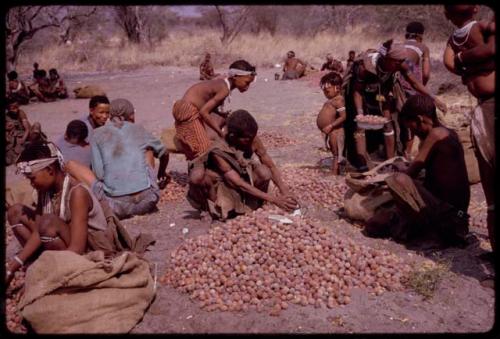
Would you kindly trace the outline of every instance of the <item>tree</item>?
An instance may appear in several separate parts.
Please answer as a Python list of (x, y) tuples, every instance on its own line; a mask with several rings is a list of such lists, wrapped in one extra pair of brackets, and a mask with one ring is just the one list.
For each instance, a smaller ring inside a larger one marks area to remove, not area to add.
[(19, 55), (24, 44), (35, 36), (39, 32), (51, 28), (59, 28), (68, 21), (76, 20), (93, 15), (97, 11), (95, 7), (89, 9), (84, 12), (76, 13), (72, 10), (68, 10), (65, 6), (20, 6), (12, 8), (7, 12), (6, 19), (6, 64), (7, 71), (15, 69)]
[(231, 43), (241, 31), (245, 25), (248, 18), (249, 9), (248, 6), (244, 6), (233, 9), (228, 8), (226, 9), (221, 8), (221, 6), (215, 6), (216, 10), (218, 14), (218, 19), (220, 26), (222, 30), (222, 35), (220, 38), (221, 42), (225, 45)]

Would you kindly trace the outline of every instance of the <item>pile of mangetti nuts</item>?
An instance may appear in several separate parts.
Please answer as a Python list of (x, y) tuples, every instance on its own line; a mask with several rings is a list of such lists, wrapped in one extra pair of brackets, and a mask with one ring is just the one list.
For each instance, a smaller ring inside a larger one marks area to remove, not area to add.
[(167, 185), (165, 189), (163, 190), (160, 198), (160, 202), (175, 202), (182, 201), (185, 197), (187, 193), (188, 185), (187, 187), (188, 181), (188, 177), (186, 173), (170, 172), (171, 177), (171, 181)]
[(172, 252), (166, 274), (159, 280), (185, 293), (189, 293), (192, 300), (197, 301), (202, 309), (209, 311), (269, 311), (270, 315), (276, 316), (293, 304), (332, 308), (350, 303), (352, 288), (365, 289), (378, 296), (385, 291), (402, 290), (402, 282), (410, 272), (410, 266), (393, 254), (357, 244), (351, 240), (336, 236), (329, 227), (321, 226), (317, 221), (305, 219), (301, 216), (285, 215), (290, 220), (274, 221), (276, 214), (283, 214), (282, 210), (266, 206), (245, 216), (241, 216), (211, 229), (208, 234), (188, 239)]

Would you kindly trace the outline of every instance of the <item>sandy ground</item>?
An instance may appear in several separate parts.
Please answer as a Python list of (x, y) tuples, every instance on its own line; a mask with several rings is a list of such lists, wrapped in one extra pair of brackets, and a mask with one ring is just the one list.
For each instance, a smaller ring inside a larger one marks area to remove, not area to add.
[[(310, 207), (314, 214), (338, 234), (374, 248), (392, 251), (409, 263), (419, 265), (424, 261), (448, 260), (450, 264), (432, 298), (427, 300), (411, 289), (400, 292), (387, 292), (379, 296), (374, 296), (361, 289), (354, 289), (351, 304), (331, 309), (292, 305), (277, 318), (253, 311), (235, 313), (203, 311), (185, 295), (166, 285), (158, 285), (156, 298), (139, 324), (133, 329), (132, 333), (302, 333), (479, 332), (489, 331), (494, 323), (494, 290), (480, 286), (478, 280), (493, 270), (490, 264), (479, 259), (478, 255), (490, 250), (484, 219), (486, 209), (481, 185), (472, 185), (473, 195), (469, 212), (473, 215), (474, 221), (470, 229), (474, 241), (465, 249), (452, 248), (439, 251), (423, 251), (406, 247), (388, 240), (371, 239), (364, 236), (359, 227), (339, 217), (334, 210)], [(259, 70), (258, 80), (247, 93), (233, 92), (228, 105), (230, 109), (244, 108), (255, 116), (262, 131), (275, 132), (296, 140), (296, 144), (272, 149), (268, 151), (279, 166), (316, 166), (319, 160), (329, 155), (318, 149), (323, 146), (323, 140), (315, 125), (316, 115), (325, 100), (314, 77), (293, 81), (274, 81), (274, 69)], [(136, 120), (159, 137), (161, 129), (173, 125), (171, 107), (190, 85), (198, 81), (196, 68), (148, 68), (135, 72), (79, 74), (67, 75), (65, 80), (70, 88), (91, 84), (100, 84), (111, 99), (122, 97), (129, 99), (137, 108)], [(137, 217), (124, 221), (131, 233), (144, 232), (153, 234), (157, 241), (145, 257), (157, 266), (158, 278), (166, 271), (170, 252), (182, 243), (183, 239), (207, 233), (211, 224), (200, 220), (186, 200), (160, 203), (158, 212), (148, 216)], [(88, 99), (68, 99), (52, 103), (34, 103), (24, 107), (31, 122), (39, 121), (50, 139), (61, 135), (69, 121), (87, 114)], [(453, 121), (461, 120), (462, 112), (472, 102), (466, 94), (452, 94), (443, 98), (454, 107), (446, 119)], [(173, 154), (168, 169), (186, 173), (186, 164), (182, 155)], [(7, 245), (7, 254), (15, 253), (18, 247), (16, 242)], [(13, 168), (7, 168), (7, 180), (16, 180)], [(443, 78), (436, 75), (431, 88), (439, 85)], [(185, 236), (181, 232), (184, 227), (190, 230)]]

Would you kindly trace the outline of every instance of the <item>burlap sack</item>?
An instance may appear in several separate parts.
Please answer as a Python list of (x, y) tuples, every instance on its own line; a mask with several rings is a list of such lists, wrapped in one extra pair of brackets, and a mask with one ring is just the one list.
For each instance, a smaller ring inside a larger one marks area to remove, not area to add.
[(344, 209), (346, 214), (350, 219), (364, 221), (365, 222), (375, 215), (380, 209), (385, 208), (389, 209), (395, 207), (393, 198), (386, 185), (370, 189), (362, 194), (358, 193), (353, 190), (349, 190), (344, 197)]
[(94, 96), (106, 96), (106, 94), (99, 86), (95, 85), (86, 85), (88, 86), (78, 87), (73, 90), (74, 93), (76, 98), (91, 98)]
[(25, 205), (29, 207), (35, 207), (37, 199), (36, 191), (31, 185), (29, 180), (25, 178), (21, 178), (12, 182), (6, 182), (5, 195), (5, 202), (7, 208), (17, 203)]
[(134, 253), (126, 252), (111, 260), (104, 260), (104, 255), (102, 251), (91, 252), (83, 256), (70, 251), (44, 251), (40, 256), (26, 271), (25, 292), (18, 306), (22, 315), (37, 333), (127, 333), (141, 320), (155, 293), (149, 264)]
[(461, 127), (456, 130), (457, 133), (464, 150), (464, 156), (466, 164), (469, 182), (471, 185), (480, 182), (480, 176), (479, 169), (476, 156), (475, 155), (474, 148), (471, 139), (470, 126)]
[(182, 153), (182, 146), (178, 140), (179, 139), (175, 138), (175, 132), (176, 134), (175, 128), (167, 128), (162, 130), (161, 135), (161, 139), (162, 143), (166, 146), (167, 150), (171, 153)]

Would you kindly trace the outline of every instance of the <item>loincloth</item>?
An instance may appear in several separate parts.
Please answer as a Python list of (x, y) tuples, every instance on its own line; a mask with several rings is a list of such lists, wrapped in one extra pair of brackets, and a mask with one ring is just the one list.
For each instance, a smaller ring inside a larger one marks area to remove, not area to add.
[(495, 168), (495, 101), (494, 97), (480, 103), (471, 113), (471, 132), (475, 147), (476, 147), (483, 158), (492, 168)]
[(192, 160), (202, 153), (209, 149), (210, 143), (207, 133), (200, 114), (198, 108), (186, 101), (181, 99), (175, 102), (172, 113), (175, 120), (176, 137), (182, 145), (183, 150), (188, 160)]

